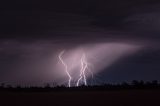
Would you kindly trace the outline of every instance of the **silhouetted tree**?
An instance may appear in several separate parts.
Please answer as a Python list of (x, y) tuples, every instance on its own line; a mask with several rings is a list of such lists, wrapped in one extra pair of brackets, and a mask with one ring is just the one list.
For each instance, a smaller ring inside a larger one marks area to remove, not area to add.
[(49, 91), (53, 90), (56, 91), (61, 90), (59, 91), (68, 90), (70, 91), (75, 90), (81, 90), (79, 91), (88, 90), (110, 90), (125, 89), (136, 89), (134, 88), (139, 89), (139, 88), (142, 89), (147, 89), (145, 88), (150, 89), (150, 88), (152, 89), (154, 88), (159, 89), (160, 87), (160, 85), (157, 80), (154, 80), (150, 82), (144, 82), (143, 80), (137, 81), (138, 80), (134, 80), (130, 83), (128, 83), (124, 82), (120, 84), (109, 84), (97, 85), (88, 86), (82, 85), (78, 87), (74, 87), (68, 88), (67, 85), (57, 85), (57, 83), (53, 82), (53, 86), (51, 87), (49, 83), (46, 83), (44, 87), (38, 87), (34, 86), (28, 87), (22, 87), (19, 85), (15, 87), (13, 87), (10, 85), (5, 85), (5, 83), (1, 83), (0, 88), (3, 88), (0, 90), (4, 90), (5, 92), (5, 89), (9, 90), (11, 90), (6, 88), (10, 88), (17, 91), (35, 91), (33, 92), (38, 91)]
[(6, 87), (8, 88), (12, 88), (12, 86), (8, 84)]
[(152, 83), (154, 86), (158, 86), (158, 81), (157, 80), (153, 80)]
[(17, 89), (21, 89), (21, 86), (19, 85), (16, 86)]
[(140, 83), (136, 80), (133, 80), (132, 83), (133, 86), (136, 86)]
[(5, 83), (1, 83), (1, 88), (4, 88), (5, 87)]
[(122, 82), (120, 86), (123, 88), (128, 88), (129, 86), (130, 85), (126, 82)]
[(55, 87), (59, 85), (55, 82), (53, 82), (53, 87)]
[(46, 83), (45, 88), (51, 88), (49, 83)]
[(144, 81), (142, 79), (139, 83), (139, 85), (143, 86), (144, 85)]

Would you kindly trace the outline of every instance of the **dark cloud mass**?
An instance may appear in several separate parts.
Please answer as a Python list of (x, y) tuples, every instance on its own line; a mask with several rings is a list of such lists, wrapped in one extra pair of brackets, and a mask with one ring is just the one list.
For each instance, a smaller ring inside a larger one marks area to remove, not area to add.
[[(116, 61), (109, 66), (107, 66), (108, 60), (102, 59), (106, 66), (105, 68), (99, 70), (104, 70), (94, 75), (103, 81), (112, 82), (128, 81), (136, 79), (141, 80), (153, 80), (155, 79), (160, 80), (160, 49), (159, 45), (160, 37), (160, 0), (61, 0), (55, 1), (29, 0), (25, 1), (23, 0), (9, 1), (3, 1), (0, 5), (0, 82), (4, 82), (12, 84), (41, 84), (47, 82), (58, 81), (62, 83), (64, 81), (59, 81), (60, 79), (50, 73), (54, 70), (59, 70), (56, 68), (51, 68), (52, 64), (57, 64), (57, 56), (60, 51), (64, 49), (78, 53), (80, 47), (89, 48), (89, 50), (93, 50), (93, 54), (98, 52), (95, 51), (94, 46), (96, 45), (100, 48), (106, 45), (106, 49), (101, 51), (113, 57), (108, 59), (117, 58)], [(123, 55), (116, 54), (112, 55), (107, 51), (115, 51)], [(87, 53), (91, 55), (90, 51)]]

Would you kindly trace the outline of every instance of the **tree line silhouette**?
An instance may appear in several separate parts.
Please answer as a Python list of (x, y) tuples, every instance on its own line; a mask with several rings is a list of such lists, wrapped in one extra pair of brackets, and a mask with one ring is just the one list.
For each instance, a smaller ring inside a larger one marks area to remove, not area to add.
[(77, 87), (73, 86), (74, 87), (68, 87), (64, 85), (59, 85), (55, 83), (49, 84), (50, 83), (44, 84), (46, 85), (42, 87), (32, 86), (23, 87), (19, 85), (15, 87), (14, 87), (10, 85), (6, 85), (5, 83), (1, 83), (0, 87), (0, 91), (35, 91), (33, 92), (38, 91), (66, 91), (64, 90), (71, 91), (75, 91), (73, 90), (78, 91), (76, 90), (81, 91), (88, 90), (88, 91), (105, 90), (115, 90), (132, 89), (160, 89), (160, 83), (156, 80), (144, 82), (143, 80), (137, 81), (138, 80), (133, 80), (131, 83), (123, 82), (119, 84), (113, 84), (105, 83), (98, 85), (87, 85), (89, 86), (82, 85)]

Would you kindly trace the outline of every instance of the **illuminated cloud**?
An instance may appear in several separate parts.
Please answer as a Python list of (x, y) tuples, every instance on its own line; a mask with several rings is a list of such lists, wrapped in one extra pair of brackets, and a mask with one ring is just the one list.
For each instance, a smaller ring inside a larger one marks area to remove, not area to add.
[[(0, 77), (1, 81), (11, 84), (34, 85), (42, 85), (45, 83), (50, 83), (55, 82), (58, 84), (65, 84), (67, 87), (68, 79), (68, 75), (66, 74), (64, 64), (59, 60), (59, 56), (62, 51), (65, 51), (62, 56), (63, 60), (67, 66), (68, 71), (72, 78), (71, 86), (76, 86), (77, 81), (80, 77), (81, 70), (82, 70), (87, 66), (85, 73), (86, 78), (87, 82), (93, 77), (93, 80), (96, 79), (96, 74), (101, 73), (105, 69), (107, 75), (107, 69), (115, 63), (124, 58), (133, 54), (133, 55), (138, 52), (145, 47), (146, 43), (140, 43), (118, 42), (107, 42), (77, 43), (66, 43), (60, 42), (56, 43), (50, 40), (44, 41), (46, 40), (42, 40), (31, 42), (21, 42), (17, 40), (5, 40), (0, 43), (1, 49), (1, 63), (7, 62), (1, 67), (1, 71), (4, 73), (2, 77)], [(78, 84), (84, 84), (84, 74), (82, 80)], [(84, 53), (86, 58), (82, 58)], [(82, 66), (81, 59), (83, 62), (83, 69)]]
[[(84, 45), (70, 50), (66, 50), (64, 55), (63, 56), (63, 62), (64, 60), (68, 68), (68, 71), (72, 77), (74, 81), (78, 80), (79, 78), (81, 67), (81, 59), (83, 55), (85, 53), (86, 61), (88, 64), (88, 68), (85, 73), (85, 74), (88, 80), (93, 74), (94, 77), (94, 74), (101, 72), (101, 70), (110, 66), (115, 62), (120, 59), (127, 56), (137, 52), (142, 47), (135, 45), (120, 43), (98, 43), (96, 44)], [(55, 69), (58, 71), (59, 79), (64, 79), (61, 81), (67, 82), (68, 79), (64, 76), (67, 76), (63, 64), (60, 63), (62, 62), (58, 62), (56, 66), (52, 66), (57, 68)], [(73, 82), (72, 82), (71, 83), (75, 83)], [(73, 85), (75, 84), (71, 84)]]

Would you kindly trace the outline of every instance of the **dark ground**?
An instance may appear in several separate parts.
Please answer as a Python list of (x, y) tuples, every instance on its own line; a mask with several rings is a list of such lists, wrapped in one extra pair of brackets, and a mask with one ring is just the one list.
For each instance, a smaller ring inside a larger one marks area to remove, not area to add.
[(14, 92), (10, 91), (6, 92), (0, 92), (0, 106), (61, 106), (59, 105), (67, 106), (71, 105), (78, 106), (105, 106), (131, 106), (160, 106), (160, 90), (114, 90), (112, 91), (68, 91), (48, 92)]

